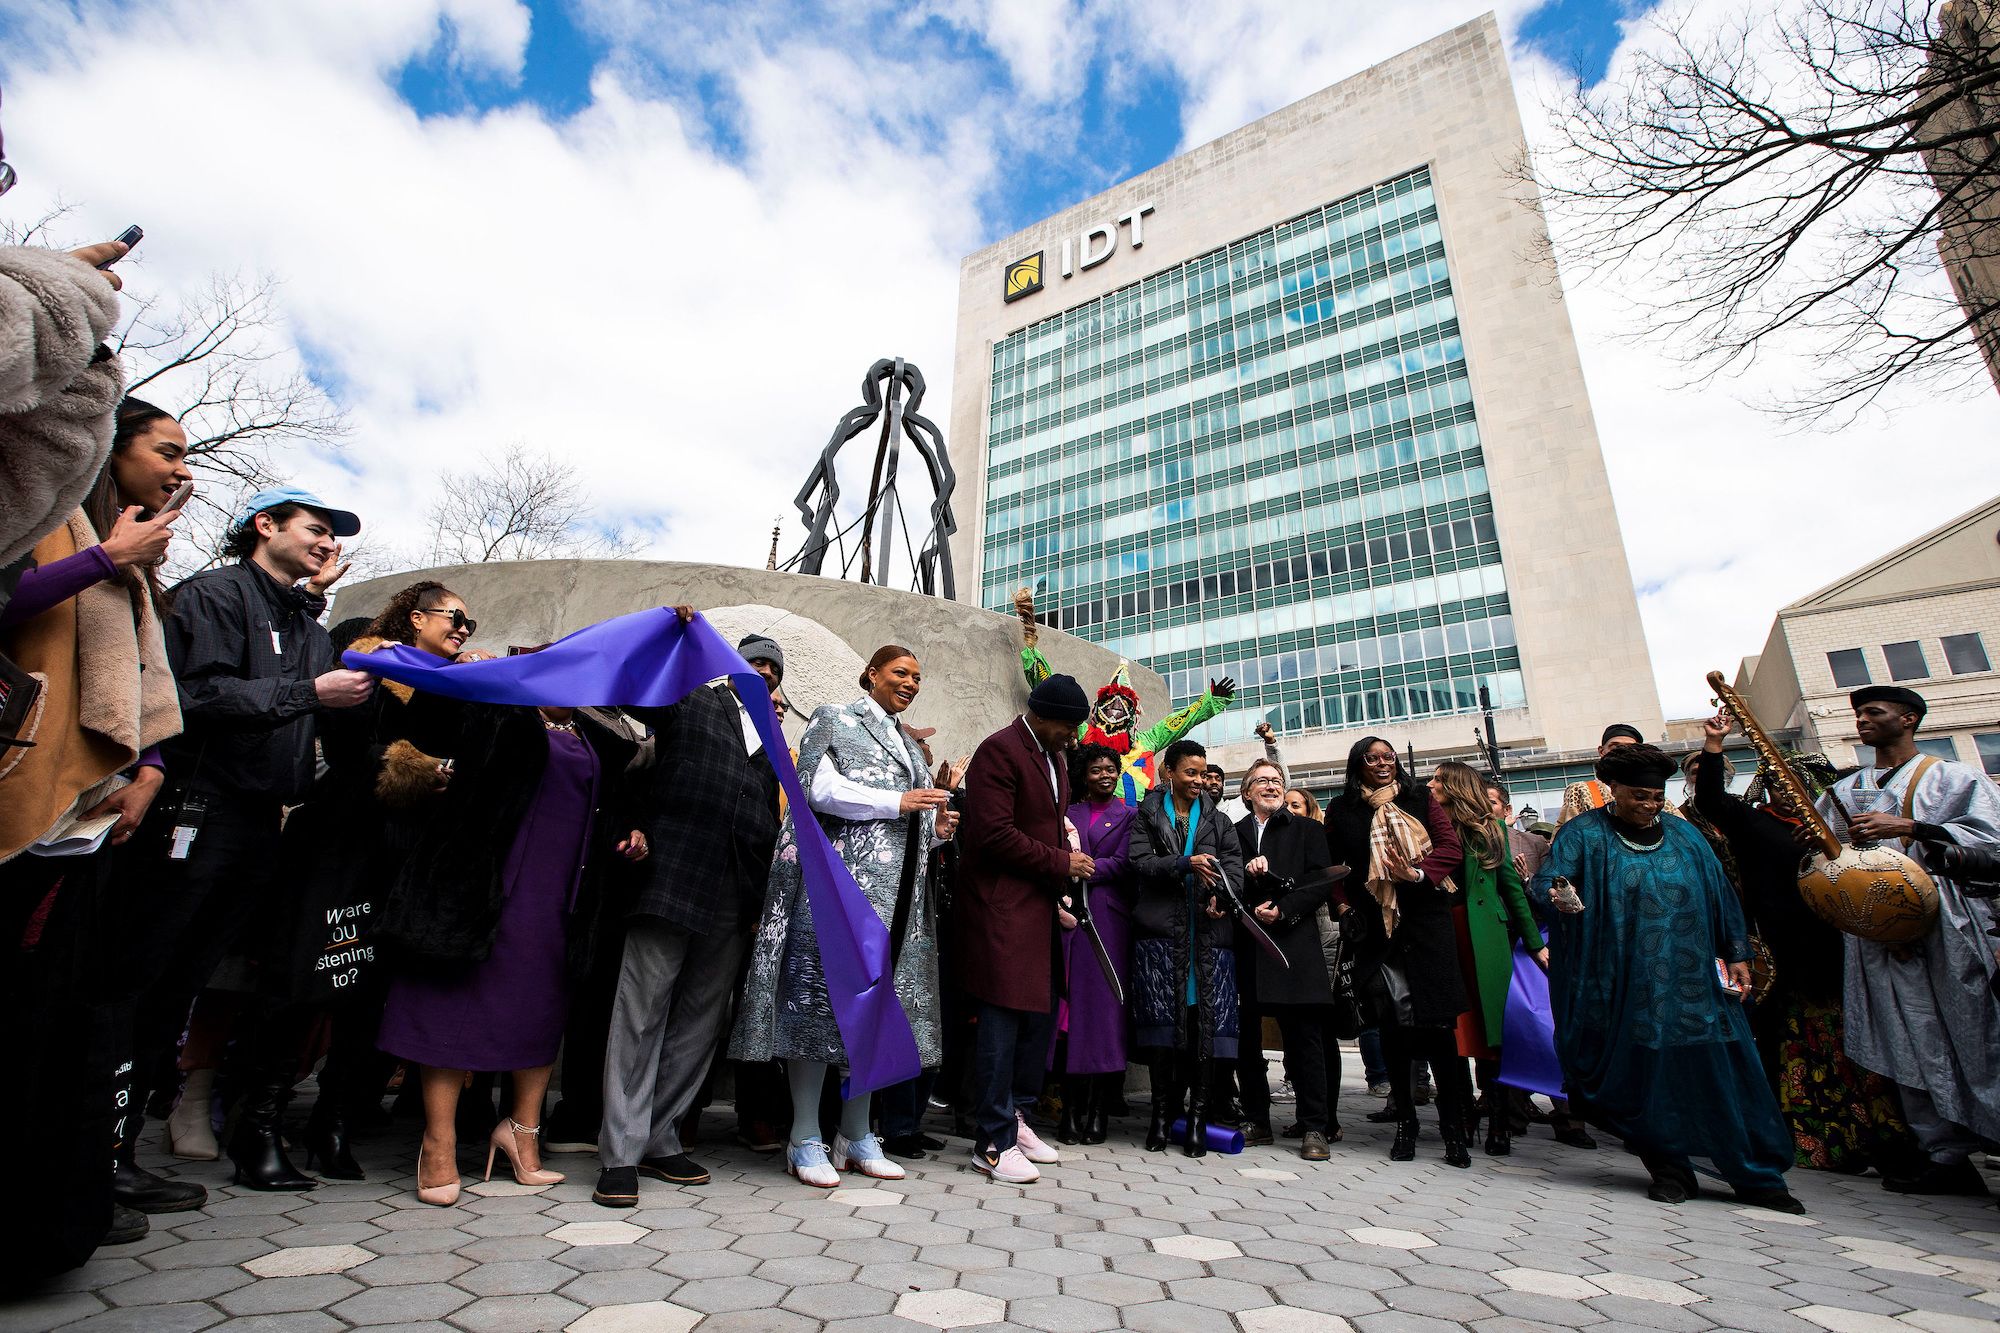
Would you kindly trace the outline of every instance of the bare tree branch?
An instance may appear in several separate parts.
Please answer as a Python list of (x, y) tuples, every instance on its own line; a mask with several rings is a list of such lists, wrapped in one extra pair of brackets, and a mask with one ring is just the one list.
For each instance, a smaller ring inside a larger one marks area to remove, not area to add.
[(428, 515), (432, 536), (428, 555), (430, 564), (474, 564), (506, 560), (611, 557), (632, 553), (640, 544), (619, 527), (593, 522), (594, 509), (570, 463), (517, 443), (474, 469), (440, 475), (438, 496)]
[(1964, 392), (2000, 362), (2000, 283), (1977, 278), (2000, 265), (2000, 0), (1809, 0), (1779, 18), (1757, 8), (1724, 30), (1697, 34), (1681, 17), (1657, 19), (1622, 85), (1575, 89), (1554, 109), (1553, 142), (1523, 169), (1558, 218), (1559, 258), (1587, 280), (1627, 279), (1625, 290), (1641, 289), (1646, 332), (1678, 350), (1700, 380), (1750, 367), (1762, 350), (1784, 348), (1810, 356), (1819, 374), (1770, 405), (1802, 424), (1851, 417), (1900, 380), (1938, 392)]

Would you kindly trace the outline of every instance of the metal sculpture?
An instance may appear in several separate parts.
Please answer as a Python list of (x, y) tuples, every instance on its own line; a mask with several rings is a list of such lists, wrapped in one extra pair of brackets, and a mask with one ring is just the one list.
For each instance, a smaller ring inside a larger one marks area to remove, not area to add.
[[(926, 385), (919, 368), (899, 357), (875, 361), (862, 380), (862, 404), (843, 415), (795, 502), (808, 531), (802, 549), (786, 566), (808, 574), (821, 574), (829, 548), (838, 547), (841, 577), (847, 577), (858, 560), (860, 581), (889, 587), (898, 531), (909, 556), (914, 590), (955, 600), (955, 581), (947, 540), (957, 529), (950, 502), (956, 483), (940, 430), (919, 412)], [(831, 531), (840, 490), (835, 462), (843, 446), (880, 420), (867, 506), (862, 514), (837, 531)], [(901, 450), (906, 439), (926, 468), (934, 497), (929, 507), (930, 529), (921, 547), (911, 539), (897, 488)], [(858, 524), (862, 529), (857, 549), (850, 554), (844, 538)]]

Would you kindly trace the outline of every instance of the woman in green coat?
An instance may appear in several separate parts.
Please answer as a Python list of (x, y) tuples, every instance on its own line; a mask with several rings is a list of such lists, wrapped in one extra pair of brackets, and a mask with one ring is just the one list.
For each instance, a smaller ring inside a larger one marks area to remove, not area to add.
[[(1453, 908), (1458, 921), (1461, 959), (1473, 1005), (1459, 1020), (1460, 1054), (1476, 1058), (1480, 1085), (1491, 1108), (1501, 1099), (1495, 1082), (1507, 997), (1513, 974), (1512, 942), (1517, 937), (1545, 969), (1547, 965), (1547, 948), (1530, 909), (1522, 879), (1510, 856), (1504, 826), (1492, 813), (1481, 775), (1467, 764), (1450, 761), (1439, 764), (1429, 781), (1432, 793), (1458, 829), (1463, 850), (1460, 903)], [(1490, 1112), (1485, 1151), (1490, 1155), (1506, 1155), (1511, 1149), (1507, 1114)]]

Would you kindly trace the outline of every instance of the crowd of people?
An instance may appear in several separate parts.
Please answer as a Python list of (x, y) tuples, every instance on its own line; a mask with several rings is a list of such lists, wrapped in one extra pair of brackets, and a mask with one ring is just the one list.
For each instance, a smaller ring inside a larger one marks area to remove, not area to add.
[[(1559, 830), (1510, 828), (1501, 778), (1449, 761), (1418, 779), (1385, 737), (1361, 738), (1327, 803), (1290, 781), (1274, 735), (1233, 788), (1189, 731), (1232, 699), (1230, 681), (1146, 730), (1124, 671), (1092, 695), (1026, 643), (1027, 705), (959, 766), (938, 763), (902, 717), (923, 691), (926, 664), (894, 643), (869, 656), (852, 701), (813, 712), (793, 755), (772, 755), (758, 720), (783, 691), (785, 644), (758, 634), (735, 645), (748, 672), (715, 678), (665, 706), (578, 698), (483, 703), (407, 678), (495, 660), (478, 638), (478, 608), (435, 580), (410, 583), (369, 619), (323, 624), (358, 517), (295, 485), (251, 495), (233, 516), (227, 559), (165, 590), (158, 579), (190, 477), (186, 434), (170, 411), (120, 394), (117, 360), (99, 352), (116, 311), (103, 254), (0, 250), (0, 459), (8, 479), (0, 590), (0, 900), (25, 1084), (1, 1104), (36, 1232), (5, 1257), (13, 1273), (51, 1273), (144, 1232), (146, 1215), (201, 1207), (205, 1189), (146, 1169), (136, 1151), (149, 1118), (179, 1159), (229, 1158), (238, 1185), (275, 1192), (368, 1175), (358, 1132), (382, 1125), (390, 1095), (421, 1120), (414, 1189), (427, 1205), (458, 1202), (467, 1136), (524, 1185), (558, 1183), (550, 1156), (594, 1150), (598, 1204), (633, 1207), (646, 1179), (694, 1188), (710, 1178), (690, 1149), (726, 1066), (739, 1140), (809, 1187), (892, 1179), (948, 1145), (925, 1128), (932, 1106), (950, 1108), (974, 1169), (1006, 1185), (1030, 1185), (1073, 1144), (1105, 1144), (1124, 1115), (1141, 1151), (1204, 1154), (1294, 1139), (1303, 1161), (1330, 1163), (1341, 1140), (1341, 1049), (1356, 1042), (1397, 1162), (1418, 1155), (1421, 1105), (1434, 1100), (1444, 1163), (1501, 1155), (1537, 1120), (1578, 1151), (1607, 1131), (1643, 1161), (1653, 1199), (1683, 1203), (1709, 1170), (1751, 1205), (1796, 1212), (1788, 1169), (1879, 1170), (1891, 1190), (1983, 1193), (1971, 1154), (2000, 1138), (2000, 1004), (1991, 907), (1946, 852), (2000, 850), (2000, 795), (1982, 773), (1916, 753), (1925, 701), (1902, 687), (1863, 688), (1852, 699), (1873, 764), (1847, 777), (1800, 757), (1846, 837), (1908, 847), (1935, 875), (1943, 906), (1931, 936), (1893, 947), (1838, 933), (1800, 903), (1798, 812), (1772, 782), (1731, 794), (1720, 714), (1684, 770), (1692, 795), (1679, 810), (1665, 800), (1676, 762), (1624, 724), (1606, 730), (1594, 779), (1569, 793)], [(880, 1089), (856, 1086), (851, 976), (826, 950), (814, 866), (824, 836), (887, 941), (884, 975), (914, 1048), (913, 1077)], [(1538, 1040), (1561, 1070), (1546, 1113), (1508, 1067)], [(1542, 1036), (1514, 1021), (1517, 998), (1542, 986), (1550, 1022)], [(286, 1113), (306, 1077), (317, 1092), (302, 1121)], [(1284, 1053), (1279, 1097), (1265, 1052)]]

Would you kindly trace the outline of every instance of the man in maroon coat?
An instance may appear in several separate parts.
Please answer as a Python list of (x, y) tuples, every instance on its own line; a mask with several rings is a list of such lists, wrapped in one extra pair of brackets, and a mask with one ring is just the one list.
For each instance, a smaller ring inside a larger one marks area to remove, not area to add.
[(1068, 675), (1052, 675), (1033, 688), (1027, 712), (981, 743), (968, 767), (960, 841), (959, 885), (956, 900), (960, 979), (977, 1013), (973, 1082), (977, 1134), (972, 1165), (1002, 1183), (1027, 1184), (1040, 1178), (1035, 1163), (1054, 1163), (1060, 1155), (1030, 1131), (1020, 1110), (1041, 1091), (1055, 1017), (1057, 904), (1072, 878), (1087, 879), (1095, 868), (1091, 858), (1071, 848), (1063, 826), (1070, 791), (1064, 755), (1090, 708), (1082, 687)]

